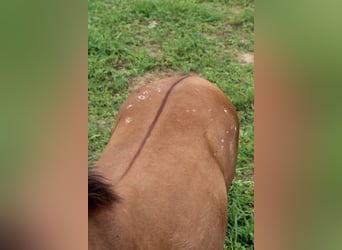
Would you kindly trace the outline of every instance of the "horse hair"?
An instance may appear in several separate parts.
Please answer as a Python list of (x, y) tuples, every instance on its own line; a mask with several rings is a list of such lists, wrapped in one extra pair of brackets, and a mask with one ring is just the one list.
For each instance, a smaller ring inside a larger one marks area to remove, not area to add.
[(112, 205), (112, 203), (116, 202), (120, 200), (120, 198), (112, 189), (110, 184), (106, 183), (106, 179), (102, 176), (94, 172), (90, 172), (88, 175), (88, 211), (92, 211), (97, 208), (106, 208)]

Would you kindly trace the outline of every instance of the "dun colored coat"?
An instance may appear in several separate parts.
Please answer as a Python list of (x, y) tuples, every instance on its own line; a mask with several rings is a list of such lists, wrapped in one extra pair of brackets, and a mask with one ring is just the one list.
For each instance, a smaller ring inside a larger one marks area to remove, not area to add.
[(89, 250), (129, 250), (133, 249), (150, 250), (185, 250), (189, 249), (200, 250), (223, 250), (227, 221), (227, 194), (234, 175), (237, 155), (239, 125), (236, 111), (227, 97), (217, 87), (206, 80), (195, 76), (184, 76), (164, 79), (145, 85), (129, 96), (120, 109), (116, 124), (109, 142), (97, 164), (89, 174), (88, 183), (89, 187)]

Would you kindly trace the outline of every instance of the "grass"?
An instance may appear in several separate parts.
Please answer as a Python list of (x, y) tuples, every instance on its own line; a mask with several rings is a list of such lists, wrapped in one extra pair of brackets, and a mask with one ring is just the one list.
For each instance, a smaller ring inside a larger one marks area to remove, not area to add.
[(131, 91), (132, 85), (136, 82), (162, 78), (177, 73), (195, 73), (216, 84), (229, 96), (238, 111), (241, 126), (240, 130), (239, 151), (236, 176), (233, 182), (229, 196), (229, 219), (225, 249), (253, 249), (254, 235), (254, 181), (253, 177), (254, 167), (254, 104), (253, 63), (245, 63), (241, 62), (240, 56), (254, 51), (254, 2), (247, 0), (220, 1), (182, 0), (177, 1), (155, 0), (126, 1), (120, 0), (94, 0), (88, 2), (88, 26), (89, 38), (88, 42), (89, 68), (88, 74), (89, 108), (88, 128), (89, 156), (89, 168), (98, 159), (109, 138), (120, 106)]

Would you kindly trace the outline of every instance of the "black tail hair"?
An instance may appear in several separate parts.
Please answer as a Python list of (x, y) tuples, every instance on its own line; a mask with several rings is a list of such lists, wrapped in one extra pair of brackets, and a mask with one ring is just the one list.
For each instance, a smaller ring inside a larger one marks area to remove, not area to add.
[(88, 177), (88, 211), (92, 211), (97, 208), (105, 208), (110, 206), (115, 202), (119, 201), (120, 197), (114, 192), (110, 184), (106, 183), (106, 182), (105, 178), (98, 174), (92, 171), (93, 172), (89, 172)]

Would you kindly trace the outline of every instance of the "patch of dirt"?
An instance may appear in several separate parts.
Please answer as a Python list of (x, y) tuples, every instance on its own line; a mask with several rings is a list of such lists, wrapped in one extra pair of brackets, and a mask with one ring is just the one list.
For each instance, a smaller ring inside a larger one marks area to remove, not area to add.
[(232, 25), (228, 23), (224, 23), (224, 24), (219, 27), (218, 27), (211, 25), (207, 26), (211, 29), (209, 30), (211, 31), (205, 32), (203, 34), (207, 39), (211, 40), (215, 40), (221, 38), (226, 38), (229, 36), (229, 32), (233, 29), (233, 26)]
[(149, 55), (159, 61), (163, 61), (163, 56), (159, 53), (161, 49), (160, 48), (158, 45), (154, 45), (156, 46), (151, 47), (153, 46), (147, 46), (146, 49)]
[(234, 15), (235, 13), (236, 15), (240, 13), (243, 9), (243, 7), (238, 5), (234, 6), (231, 8), (231, 9)]
[(225, 10), (225, 8), (221, 6), (217, 6), (213, 9), (216, 10), (218, 12), (224, 12)]
[[(159, 70), (149, 71), (151, 72), (146, 72), (144, 76), (141, 76), (133, 77), (129, 80), (129, 84), (128, 88), (129, 92), (132, 92), (136, 90), (146, 84), (154, 81), (169, 77), (178, 76), (184, 75), (182, 71), (180, 70), (175, 71), (170, 69), (157, 69)], [(196, 75), (195, 73), (191, 73), (188, 75)]]
[(107, 120), (101, 119), (96, 122), (100, 125), (105, 125), (109, 122)]
[(153, 57), (155, 57), (155, 58), (159, 56), (159, 49), (155, 47), (150, 47), (152, 48), (148, 48), (148, 54)]
[(253, 52), (249, 52), (247, 53), (239, 53), (238, 56), (238, 61), (242, 64), (250, 64), (254, 63), (254, 54)]
[(148, 24), (148, 28), (151, 28), (149, 29), (156, 27), (158, 24), (158, 22), (154, 20), (150, 21)]
[(215, 33), (205, 34), (206, 38), (208, 38), (210, 40), (215, 40), (225, 36), (225, 33), (223, 32), (219, 32), (221, 33)]

